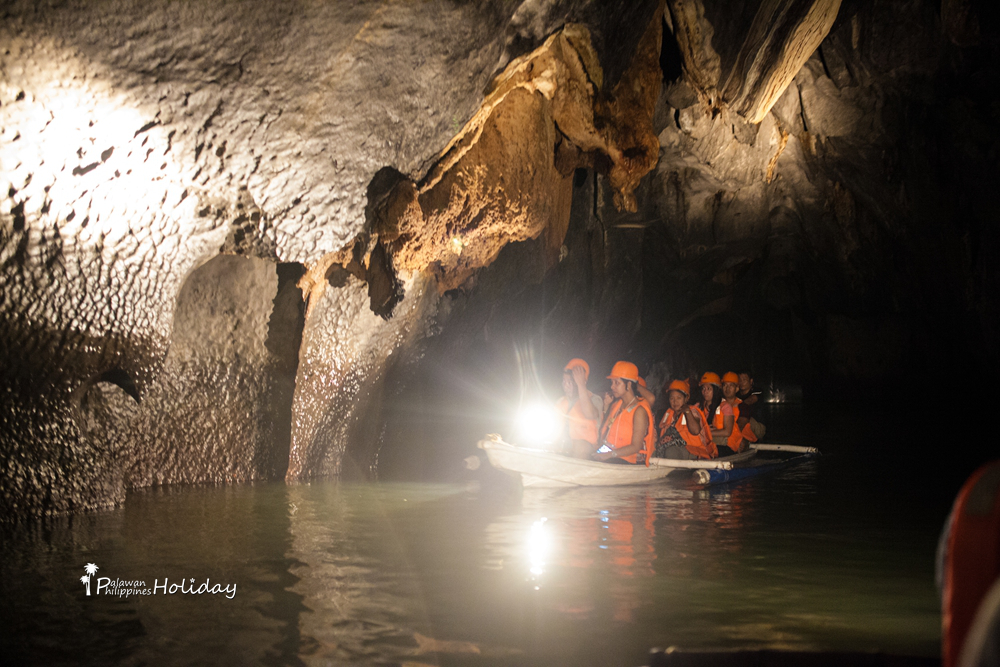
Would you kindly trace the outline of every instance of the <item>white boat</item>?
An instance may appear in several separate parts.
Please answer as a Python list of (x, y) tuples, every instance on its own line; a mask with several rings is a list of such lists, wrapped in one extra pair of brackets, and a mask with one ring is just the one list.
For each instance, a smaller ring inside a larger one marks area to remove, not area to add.
[(507, 472), (520, 474), (524, 487), (610, 486), (644, 484), (662, 479), (675, 470), (694, 469), (731, 470), (734, 464), (749, 460), (757, 453), (753, 449), (732, 456), (711, 460), (697, 460), (693, 461), (653, 458), (649, 466), (613, 464), (569, 457), (549, 451), (516, 446), (505, 442), (498, 435), (490, 435), (478, 443), (478, 447), (484, 450), (492, 466)]

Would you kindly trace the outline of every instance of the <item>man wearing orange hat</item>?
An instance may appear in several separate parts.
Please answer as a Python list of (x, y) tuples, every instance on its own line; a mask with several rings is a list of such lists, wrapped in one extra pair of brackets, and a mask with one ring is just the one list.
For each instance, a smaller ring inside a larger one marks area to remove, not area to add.
[(564, 394), (556, 403), (556, 408), (564, 419), (563, 432), (567, 441), (570, 455), (579, 458), (588, 458), (597, 450), (598, 428), (601, 412), (601, 399), (595, 396), (586, 388), (590, 370), (586, 361), (575, 358), (569, 361), (564, 368), (562, 384)]
[(718, 457), (718, 451), (711, 437), (707, 421), (703, 413), (696, 407), (689, 405), (690, 385), (684, 380), (673, 380), (666, 389), (670, 406), (660, 422), (659, 435), (655, 451), (655, 457), (687, 460), (710, 459)]
[(740, 413), (737, 424), (746, 439), (751, 442), (759, 441), (766, 433), (766, 427), (754, 417), (759, 403), (759, 391), (754, 390), (753, 376), (748, 372), (744, 371), (738, 374), (739, 380), (739, 390), (735, 396), (740, 400)]
[(613, 401), (603, 421), (600, 433), (600, 440), (607, 444), (609, 451), (599, 451), (592, 457), (599, 461), (623, 462), (648, 465), (653, 452), (654, 438), (654, 422), (648, 402), (638, 393), (639, 379), (637, 367), (630, 362), (619, 361), (614, 366), (608, 378), (611, 382), (611, 390)]

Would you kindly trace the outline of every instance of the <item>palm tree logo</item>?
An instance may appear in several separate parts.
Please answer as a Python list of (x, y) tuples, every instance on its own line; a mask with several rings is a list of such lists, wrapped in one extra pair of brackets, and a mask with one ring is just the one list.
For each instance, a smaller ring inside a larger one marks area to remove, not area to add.
[(86, 595), (91, 596), (90, 585), (91, 577), (96, 574), (97, 570), (99, 569), (97, 565), (93, 563), (88, 563), (84, 568), (86, 573), (80, 580), (86, 587)]

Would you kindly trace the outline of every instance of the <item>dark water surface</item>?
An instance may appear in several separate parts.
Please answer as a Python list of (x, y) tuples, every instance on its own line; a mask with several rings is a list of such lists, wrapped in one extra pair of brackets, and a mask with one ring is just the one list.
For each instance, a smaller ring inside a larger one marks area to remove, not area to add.
[[(524, 490), (485, 476), (477, 484), (360, 483), (174, 488), (133, 493), (120, 510), (50, 520), (4, 529), (0, 586), (1, 654), (25, 663), (176, 664), (432, 664), (641, 665), (653, 646), (867, 650), (922, 656), (939, 654), (941, 613), (933, 578), (937, 535), (965, 469), (947, 472), (882, 455), (879, 434), (841, 419), (836, 427), (815, 430), (801, 413), (784, 414), (786, 431), (829, 452), (819, 460), (742, 483), (704, 490), (677, 483), (614, 489)], [(233, 586), (236, 594), (166, 592), (123, 598), (95, 593), (97, 577), (156, 583)], [(80, 579), (88, 562), (99, 566), (89, 598)]]

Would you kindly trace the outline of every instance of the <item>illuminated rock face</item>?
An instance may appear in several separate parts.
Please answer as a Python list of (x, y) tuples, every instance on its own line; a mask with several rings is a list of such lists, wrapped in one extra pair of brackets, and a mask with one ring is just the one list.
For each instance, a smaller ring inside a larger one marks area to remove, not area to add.
[[(527, 3), (524, 8), (469, 4), (323, 3), (310, 7), (281, 3), (125, 3), (47, 8), (11, 4), (1, 28), (3, 82), (0, 98), (2, 304), (1, 509), (5, 515), (76, 510), (120, 502), (126, 487), (160, 483), (238, 480), (335, 474), (353, 423), (366, 430), (369, 397), (397, 346), (422, 336), (434, 314), (434, 292), (460, 284), (509, 242), (549, 233), (556, 252), (567, 213), (566, 184), (576, 153), (555, 169), (552, 99), (570, 82), (552, 77), (546, 90), (529, 88), (481, 126), (485, 139), (466, 140), (459, 160), (425, 181), (443, 151), (479, 111), (493, 75), (537, 49), (566, 22), (580, 24), (590, 66), (607, 69), (608, 92), (591, 87), (582, 104), (611, 104), (640, 41), (648, 32), (645, 77), (654, 69), (661, 23), (651, 2), (612, 12), (581, 3)], [(421, 220), (406, 232), (432, 243), (418, 248), (381, 240), (371, 215), (400, 228), (368, 201), (374, 177), (387, 168), (421, 190)], [(648, 148), (620, 185), (624, 198), (656, 161), (649, 116), (657, 91), (649, 90), (640, 138)], [(608, 124), (598, 148), (614, 153), (630, 149)], [(215, 259), (221, 252), (246, 256), (234, 264)], [(439, 240), (463, 260), (450, 266)], [(292, 305), (294, 291), (306, 300), (301, 314)], [(287, 276), (305, 272), (300, 291)], [(472, 211), (484, 206), (492, 213), (478, 221)], [(498, 158), (510, 182), (497, 181)], [(628, 114), (600, 111), (605, 122)]]

